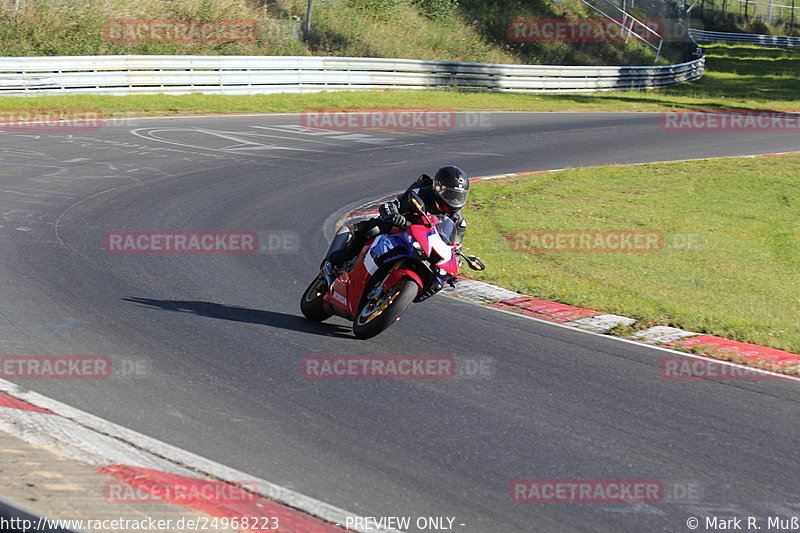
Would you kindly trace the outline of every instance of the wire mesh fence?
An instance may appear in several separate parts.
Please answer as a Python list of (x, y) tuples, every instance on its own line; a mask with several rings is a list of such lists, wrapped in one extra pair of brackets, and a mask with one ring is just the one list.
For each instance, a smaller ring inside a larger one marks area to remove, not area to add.
[(693, 40), (688, 34), (690, 14), (692, 7), (686, 0), (580, 0), (595, 10), (610, 18), (619, 18), (621, 13), (636, 20), (659, 20), (661, 41), (659, 45), (659, 54), (674, 61), (689, 60), (696, 58), (700, 52)]

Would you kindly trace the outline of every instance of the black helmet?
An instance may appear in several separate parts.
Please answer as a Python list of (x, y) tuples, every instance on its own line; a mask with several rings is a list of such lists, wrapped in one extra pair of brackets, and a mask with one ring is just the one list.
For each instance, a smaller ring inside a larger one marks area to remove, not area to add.
[(467, 174), (460, 168), (453, 166), (446, 166), (439, 169), (433, 178), (432, 188), (436, 195), (453, 210), (457, 210), (465, 205), (467, 199), (469, 188), (469, 180)]

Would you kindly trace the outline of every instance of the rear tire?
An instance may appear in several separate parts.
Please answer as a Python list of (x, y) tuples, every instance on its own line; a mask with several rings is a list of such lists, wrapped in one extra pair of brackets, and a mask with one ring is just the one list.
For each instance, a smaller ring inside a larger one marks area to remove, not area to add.
[(382, 295), (378, 301), (367, 300), (354, 321), (353, 328), (354, 335), (360, 339), (369, 339), (379, 334), (394, 323), (413, 301), (417, 294), (419, 287), (415, 282), (409, 279), (403, 279)]
[(314, 321), (321, 322), (333, 316), (324, 310), (323, 305), (323, 300), (328, 288), (327, 282), (324, 276), (321, 274), (313, 280), (302, 296), (300, 306), (302, 314), (308, 319)]

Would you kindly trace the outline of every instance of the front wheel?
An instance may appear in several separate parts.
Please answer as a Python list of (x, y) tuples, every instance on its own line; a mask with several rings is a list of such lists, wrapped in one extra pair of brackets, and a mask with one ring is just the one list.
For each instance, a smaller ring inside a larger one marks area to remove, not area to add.
[(324, 310), (323, 305), (323, 300), (328, 288), (327, 281), (321, 273), (309, 286), (304, 293), (301, 299), (301, 311), (307, 319), (320, 322), (324, 321), (332, 315)]
[(353, 332), (358, 339), (366, 339), (376, 336), (394, 323), (413, 301), (418, 292), (418, 285), (410, 279), (403, 279), (386, 291), (382, 292), (376, 300), (368, 299), (365, 303), (355, 320), (353, 326)]

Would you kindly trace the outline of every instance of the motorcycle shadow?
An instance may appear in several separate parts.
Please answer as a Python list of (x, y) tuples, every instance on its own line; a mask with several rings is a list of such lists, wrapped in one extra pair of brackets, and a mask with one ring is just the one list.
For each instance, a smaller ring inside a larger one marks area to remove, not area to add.
[(331, 337), (346, 338), (353, 339), (352, 333), (349, 327), (333, 324), (312, 322), (300, 316), (271, 311), (224, 305), (212, 302), (194, 301), (164, 300), (130, 297), (121, 300), (168, 311), (190, 313), (205, 317), (262, 325), (306, 333)]

